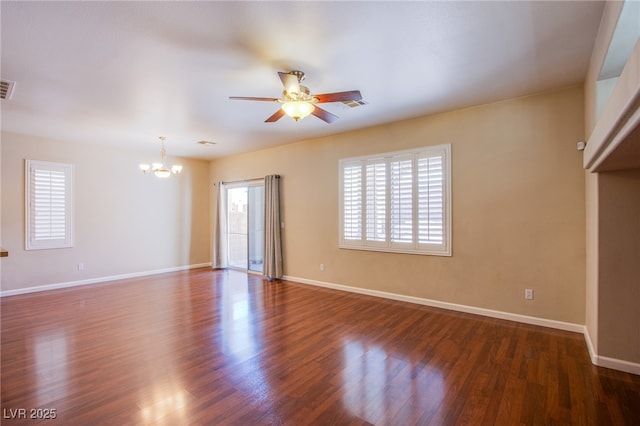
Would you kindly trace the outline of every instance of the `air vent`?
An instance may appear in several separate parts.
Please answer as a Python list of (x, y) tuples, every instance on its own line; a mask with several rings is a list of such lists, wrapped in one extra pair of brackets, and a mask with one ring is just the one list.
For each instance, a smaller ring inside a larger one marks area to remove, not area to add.
[(216, 142), (209, 141), (203, 140), (201, 140), (197, 142), (197, 143), (204, 146), (209, 146), (216, 145)]
[(12, 94), (15, 83), (14, 81), (4, 80), (0, 80), (0, 99), (10, 99)]
[(342, 101), (343, 104), (351, 108), (362, 106), (367, 104), (368, 103), (362, 100), (358, 100), (358, 101), (353, 100), (351, 101)]

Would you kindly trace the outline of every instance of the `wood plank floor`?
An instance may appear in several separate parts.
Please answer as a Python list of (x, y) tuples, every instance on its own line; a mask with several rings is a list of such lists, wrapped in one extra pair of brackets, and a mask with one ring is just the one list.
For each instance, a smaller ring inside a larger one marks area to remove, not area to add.
[(200, 269), (110, 283), (1, 298), (1, 382), (2, 424), (119, 425), (157, 424), (176, 425), (280, 425), (330, 424), (379, 425), (544, 425), (553, 424), (602, 425), (640, 425), (640, 377), (591, 365), (583, 335), (286, 282), (270, 282), (238, 272)]

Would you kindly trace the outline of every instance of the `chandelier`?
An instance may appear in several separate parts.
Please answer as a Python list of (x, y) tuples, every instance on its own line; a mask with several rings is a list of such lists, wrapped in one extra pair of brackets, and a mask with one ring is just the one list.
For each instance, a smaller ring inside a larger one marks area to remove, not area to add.
[(140, 164), (139, 166), (143, 173), (147, 173), (152, 170), (156, 177), (162, 178), (166, 178), (173, 174), (179, 174), (183, 169), (182, 165), (172, 165), (170, 168), (166, 163), (166, 152), (164, 144), (165, 137), (160, 135), (159, 139), (162, 145), (161, 152), (161, 162), (155, 162), (150, 165), (145, 163)]

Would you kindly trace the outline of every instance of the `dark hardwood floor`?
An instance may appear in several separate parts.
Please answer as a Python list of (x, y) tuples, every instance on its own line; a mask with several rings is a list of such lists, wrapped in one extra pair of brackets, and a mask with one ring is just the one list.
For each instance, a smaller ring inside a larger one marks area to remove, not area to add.
[[(270, 282), (238, 272), (200, 269), (110, 283), (1, 298), (1, 379), (2, 425), (26, 424), (69, 425), (199, 424), (278, 425), (332, 424), (419, 425), (544, 425), (553, 424), (602, 425), (640, 425), (640, 377), (591, 365), (583, 335), (286, 282)], [(30, 417), (56, 417), (36, 420)]]

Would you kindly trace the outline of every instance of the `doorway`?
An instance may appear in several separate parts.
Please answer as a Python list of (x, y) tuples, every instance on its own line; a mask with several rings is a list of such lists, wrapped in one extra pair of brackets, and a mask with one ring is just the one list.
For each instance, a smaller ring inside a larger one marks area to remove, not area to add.
[(250, 272), (263, 273), (264, 227), (264, 181), (257, 181), (253, 183), (230, 184), (226, 189), (227, 205), (227, 211), (228, 263), (229, 267)]

